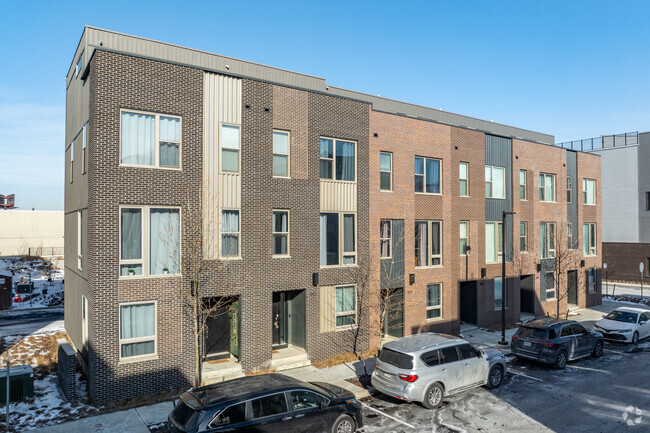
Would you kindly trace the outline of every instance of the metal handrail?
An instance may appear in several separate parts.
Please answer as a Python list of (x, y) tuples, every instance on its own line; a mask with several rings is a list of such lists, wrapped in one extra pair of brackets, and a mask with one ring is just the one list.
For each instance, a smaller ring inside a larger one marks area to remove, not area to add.
[(611, 135), (607, 135), (586, 139), (556, 143), (555, 144), (556, 146), (568, 149), (580, 151), (588, 151), (608, 148), (621, 147), (631, 145), (638, 145), (638, 131), (632, 132)]

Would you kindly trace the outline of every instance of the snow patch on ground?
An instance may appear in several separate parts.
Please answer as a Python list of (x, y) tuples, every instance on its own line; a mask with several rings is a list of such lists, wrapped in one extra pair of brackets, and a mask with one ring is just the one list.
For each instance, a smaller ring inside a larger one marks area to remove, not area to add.
[(12, 302), (12, 309), (20, 309), (41, 308), (59, 306), (63, 306), (64, 282), (64, 271), (55, 267), (50, 260), (41, 258), (35, 258), (31, 259), (20, 257), (0, 259), (0, 274), (5, 275), (11, 275), (13, 278), (13, 283), (20, 283), (22, 278), (23, 282), (34, 282), (34, 288), (31, 299), (25, 299), (29, 297), (27, 294), (21, 294), (22, 302)]

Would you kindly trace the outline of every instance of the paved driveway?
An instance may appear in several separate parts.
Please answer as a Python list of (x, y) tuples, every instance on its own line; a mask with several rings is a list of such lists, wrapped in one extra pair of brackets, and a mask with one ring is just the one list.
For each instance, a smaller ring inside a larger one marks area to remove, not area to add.
[(63, 324), (64, 312), (63, 308), (45, 309), (27, 311), (25, 310), (17, 310), (3, 311), (0, 315), (0, 337), (5, 337), (11, 335), (28, 335), (38, 332), (47, 332), (61, 330), (63, 329)]

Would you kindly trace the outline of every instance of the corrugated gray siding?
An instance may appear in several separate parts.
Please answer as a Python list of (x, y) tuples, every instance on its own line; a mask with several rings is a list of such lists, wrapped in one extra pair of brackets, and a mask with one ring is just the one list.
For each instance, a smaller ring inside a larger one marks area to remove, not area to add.
[[(485, 134), (485, 147), (486, 165), (505, 167), (506, 171), (505, 175), (506, 181), (506, 199), (496, 199), (486, 198), (486, 221), (502, 221), (503, 217), (502, 211), (512, 211), (512, 139)], [(512, 217), (506, 219), (506, 237), (505, 244), (507, 261), (512, 260), (512, 246), (513, 238)]]
[(578, 181), (581, 181), (577, 177), (577, 155), (575, 151), (567, 150), (566, 161), (567, 176), (569, 176), (573, 179), (572, 186), (572, 203), (567, 204), (567, 221), (572, 224), (572, 238), (574, 242), (574, 246), (578, 248), (578, 214), (577, 216), (578, 208), (578, 199), (582, 200), (577, 195), (578, 188), (576, 186)]
[(381, 288), (400, 288), (404, 287), (404, 220), (392, 220), (392, 234), (391, 238), (392, 246), (392, 259), (381, 259)]
[(650, 132), (639, 134), (638, 161), (638, 194), (639, 198), (638, 202), (639, 222), (639, 242), (644, 243), (650, 243), (650, 211), (646, 211), (645, 194), (650, 191)]

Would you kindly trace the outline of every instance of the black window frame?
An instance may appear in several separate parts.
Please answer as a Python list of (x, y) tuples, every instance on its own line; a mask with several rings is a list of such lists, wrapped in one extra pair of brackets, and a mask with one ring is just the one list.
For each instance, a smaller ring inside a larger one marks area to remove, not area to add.
[[(247, 412), (246, 420), (257, 420), (269, 417), (291, 412), (289, 402), (285, 391), (281, 391), (279, 392), (274, 392), (252, 398), (247, 401), (249, 406), (246, 410), (250, 410), (250, 413)], [(253, 405), (253, 401), (274, 396), (279, 394), (283, 395), (284, 399), (285, 407), (285, 411), (262, 416), (258, 417), (255, 416), (255, 409)]]
[[(454, 344), (456, 345), (444, 347), (440, 349), (442, 356), (443, 356), (441, 364), (446, 364), (461, 361), (460, 354), (458, 350), (458, 344)], [(447, 359), (447, 355), (445, 354), (445, 350), (450, 350), (448, 349), (452, 349), (454, 350), (456, 354), (456, 358), (452, 361), (448, 361)]]

